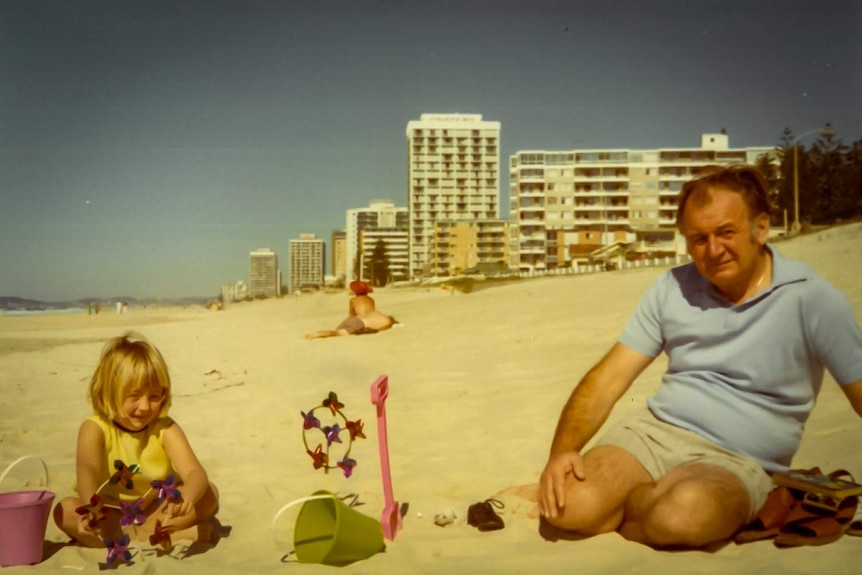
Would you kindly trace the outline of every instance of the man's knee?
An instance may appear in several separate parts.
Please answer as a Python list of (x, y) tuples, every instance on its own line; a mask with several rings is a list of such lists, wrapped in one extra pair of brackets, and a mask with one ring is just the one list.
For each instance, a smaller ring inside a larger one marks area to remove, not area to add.
[(729, 537), (745, 520), (747, 511), (747, 502), (742, 502), (733, 497), (725, 499), (720, 496), (723, 490), (716, 490), (714, 486), (695, 481), (681, 481), (659, 496), (640, 519), (640, 531), (643, 535), (643, 543), (656, 547), (678, 546), (693, 547), (701, 547), (713, 542)]
[(600, 485), (575, 480), (568, 492), (565, 507), (553, 518), (545, 518), (548, 523), (558, 528), (581, 535), (588, 536), (614, 531), (622, 520), (622, 508), (616, 509), (608, 504), (607, 494)]

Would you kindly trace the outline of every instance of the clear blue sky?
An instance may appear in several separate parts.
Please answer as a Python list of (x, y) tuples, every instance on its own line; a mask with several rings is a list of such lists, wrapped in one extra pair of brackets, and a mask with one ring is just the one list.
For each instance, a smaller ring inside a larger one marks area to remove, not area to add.
[(329, 241), (331, 229), (343, 229), (345, 211), (384, 197), (406, 206), (406, 124), (427, 112), (477, 113), (501, 123), (501, 206), (506, 206), (508, 157), (520, 149), (697, 147), (701, 133), (728, 129), (732, 146), (776, 145), (785, 126), (798, 134), (831, 121), (846, 144), (862, 137), (862, 3), (856, 1), (597, 0), (593, 1), (267, 1), (85, 1), (0, 0), (0, 294), (54, 301), (92, 296), (178, 297), (216, 295), (220, 284), (248, 278), (248, 253), (261, 246), (275, 249), (286, 269), (289, 239), (311, 232)]

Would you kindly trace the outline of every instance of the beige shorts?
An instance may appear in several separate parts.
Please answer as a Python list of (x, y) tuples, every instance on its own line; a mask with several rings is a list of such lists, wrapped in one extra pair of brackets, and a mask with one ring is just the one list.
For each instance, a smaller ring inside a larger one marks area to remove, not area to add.
[(696, 433), (664, 422), (656, 418), (647, 408), (612, 426), (595, 444), (617, 446), (631, 453), (646, 470), (655, 481), (673, 469), (690, 464), (704, 464), (716, 466), (731, 473), (742, 481), (750, 495), (750, 508), (749, 521), (753, 519), (765, 502), (768, 494), (774, 486), (770, 477), (755, 460), (721, 447), (705, 439)]

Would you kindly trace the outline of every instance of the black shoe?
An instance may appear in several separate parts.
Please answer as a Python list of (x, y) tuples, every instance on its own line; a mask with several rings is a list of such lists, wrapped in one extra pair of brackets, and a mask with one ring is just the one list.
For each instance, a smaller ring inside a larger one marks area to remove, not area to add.
[(469, 506), (467, 520), (469, 525), (476, 527), (480, 531), (490, 531), (502, 529), (504, 526), (504, 520), (495, 512), (494, 507), (501, 510), (505, 507), (503, 503), (495, 499), (488, 499), (483, 502), (476, 503)]

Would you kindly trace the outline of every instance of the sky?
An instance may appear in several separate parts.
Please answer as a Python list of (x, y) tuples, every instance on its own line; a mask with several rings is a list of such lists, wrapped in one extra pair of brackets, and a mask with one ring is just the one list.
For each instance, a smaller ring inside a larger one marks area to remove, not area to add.
[(862, 1), (611, 0), (559, 1), (527, 0), (170, 1), (0, 0), (0, 294), (55, 302), (81, 298), (217, 296), (221, 284), (248, 280), (249, 253), (262, 246), (275, 250), (286, 276), (289, 240), (310, 232), (329, 242), (332, 230), (345, 228), (345, 212), (383, 198), (407, 206), (406, 125), (424, 113), (471, 113), (501, 124), (501, 209), (508, 205), (508, 157), (520, 150), (624, 149), (700, 146), (700, 134), (728, 130), (731, 147), (778, 145), (786, 126), (798, 135), (830, 122), (846, 145), (862, 137)]

